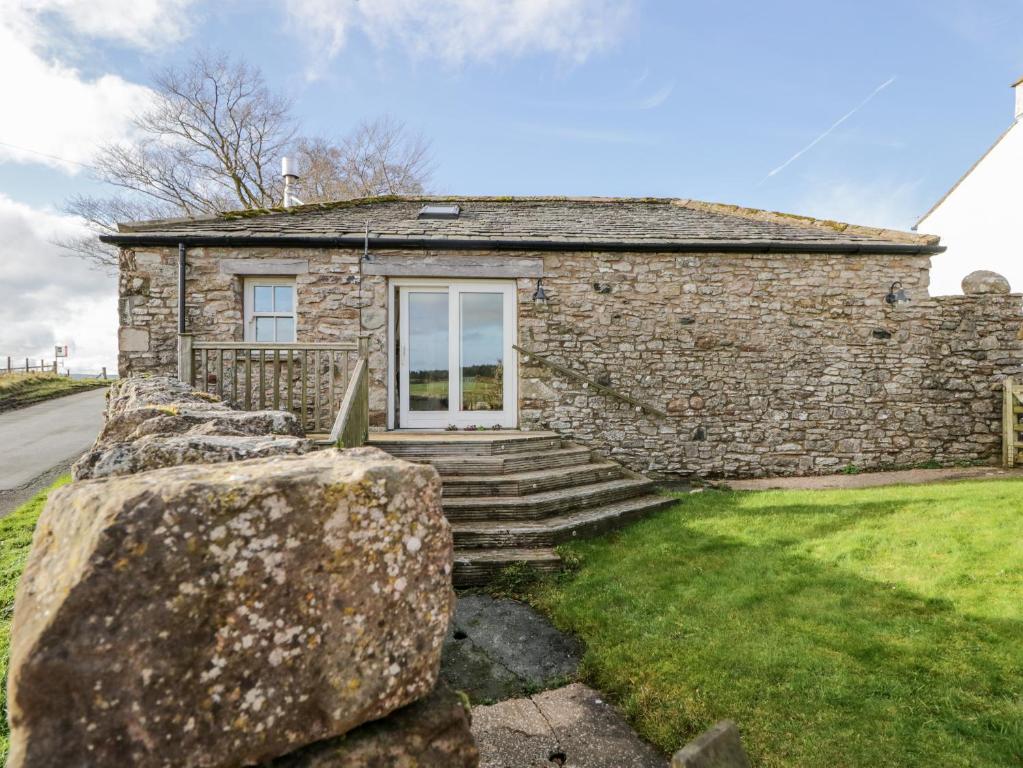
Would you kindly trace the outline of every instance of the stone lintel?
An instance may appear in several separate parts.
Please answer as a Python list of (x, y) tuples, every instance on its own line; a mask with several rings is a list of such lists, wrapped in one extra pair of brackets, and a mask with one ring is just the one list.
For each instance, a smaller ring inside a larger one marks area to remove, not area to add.
[(223, 274), (238, 275), (270, 276), (274, 275), (287, 276), (309, 273), (308, 260), (302, 259), (278, 259), (249, 258), (245, 259), (220, 259), (220, 270)]
[(488, 255), (393, 254), (371, 253), (371, 260), (363, 263), (363, 273), (367, 275), (419, 277), (512, 278), (538, 278), (543, 276), (543, 257), (520, 257), (500, 254)]

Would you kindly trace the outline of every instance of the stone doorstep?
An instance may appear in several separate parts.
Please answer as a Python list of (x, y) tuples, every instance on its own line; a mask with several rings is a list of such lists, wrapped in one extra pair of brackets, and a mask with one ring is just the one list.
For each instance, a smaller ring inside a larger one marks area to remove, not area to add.
[(580, 683), (523, 698), (514, 699), (492, 705), (475, 707), (472, 712), (472, 731), (480, 753), (480, 768), (549, 768), (560, 765), (576, 768), (667, 768), (669, 760), (635, 733), (616, 709), (605, 701), (600, 693)]

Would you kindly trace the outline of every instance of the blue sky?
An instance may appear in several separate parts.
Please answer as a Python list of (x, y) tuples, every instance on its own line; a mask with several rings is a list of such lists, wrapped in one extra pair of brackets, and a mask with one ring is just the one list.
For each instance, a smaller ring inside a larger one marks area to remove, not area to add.
[[(20, 106), (0, 116), (0, 141), (88, 164), (90, 142), (118, 136), (133, 105), (142, 103), (152, 68), (181, 62), (200, 48), (221, 49), (260, 65), (273, 86), (291, 92), (306, 134), (342, 135), (361, 119), (390, 113), (431, 141), (436, 168), (430, 191), (457, 194), (558, 194), (692, 197), (908, 229), (1012, 121), (1011, 82), (1023, 73), (1023, 4), (1016, 2), (713, 2), (570, 0), (362, 0), (203, 3), (186, 0), (136, 0), (128, 11), (113, 0), (6, 0), (15, 9), (4, 22), (28, 58), (6, 64), (28, 74), (20, 92), (0, 84), (0, 98)], [(74, 192), (102, 192), (82, 168), (0, 145), (0, 197), (23, 218), (38, 210), (35, 239), (46, 241), (44, 219), (55, 228), (74, 226), (59, 216), (61, 202)], [(888, 81), (869, 101), (820, 141), (773, 176), (769, 175)], [(111, 283), (89, 277), (80, 287), (111, 299)], [(63, 107), (98, 99), (94, 112)], [(58, 74), (70, 96), (54, 98)], [(112, 347), (89, 356), (112, 361)], [(0, 343), (21, 343), (0, 331)], [(5, 240), (0, 205), (0, 243)]]

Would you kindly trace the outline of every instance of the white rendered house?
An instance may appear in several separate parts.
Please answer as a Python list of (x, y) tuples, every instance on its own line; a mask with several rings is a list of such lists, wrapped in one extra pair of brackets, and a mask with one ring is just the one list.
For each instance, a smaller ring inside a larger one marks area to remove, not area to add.
[(960, 281), (969, 273), (979, 269), (992, 270), (1006, 277), (1013, 291), (1023, 291), (1023, 208), (1023, 88), (1023, 77), (1015, 83), (1015, 120), (991, 147), (917, 223), (913, 229), (940, 236), (946, 252), (932, 256), (930, 295), (961, 294)]

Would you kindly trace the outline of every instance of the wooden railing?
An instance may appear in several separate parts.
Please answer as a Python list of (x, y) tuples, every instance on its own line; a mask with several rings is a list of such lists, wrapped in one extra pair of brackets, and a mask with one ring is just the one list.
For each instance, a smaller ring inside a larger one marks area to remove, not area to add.
[(369, 375), (368, 360), (364, 357), (358, 361), (343, 398), (330, 435), (330, 442), (342, 448), (352, 448), (364, 445), (368, 438), (369, 416)]
[(656, 407), (638, 400), (609, 386), (603, 385), (576, 371), (539, 354), (517, 345), (512, 345), (515, 350), (566, 376), (582, 382), (585, 388), (592, 389), (605, 395), (619, 399), (632, 405), (639, 411), (644, 411), (660, 417), (668, 417), (665, 412)]
[(1020, 457), (1019, 453), (1023, 448), (1023, 440), (1019, 439), (1023, 431), (1023, 424), (1020, 419), (1023, 414), (1023, 384), (1016, 383), (1012, 377), (1007, 377), (1003, 382), (1003, 465), (1009, 468), (1014, 467)]
[(358, 360), (361, 345), (355, 340), (332, 343), (268, 343), (194, 341), (187, 334), (179, 336), (179, 378), (197, 388), (216, 395), (238, 407), (246, 409), (284, 409), (295, 413), (307, 433), (326, 432), (346, 390), (351, 372)]

